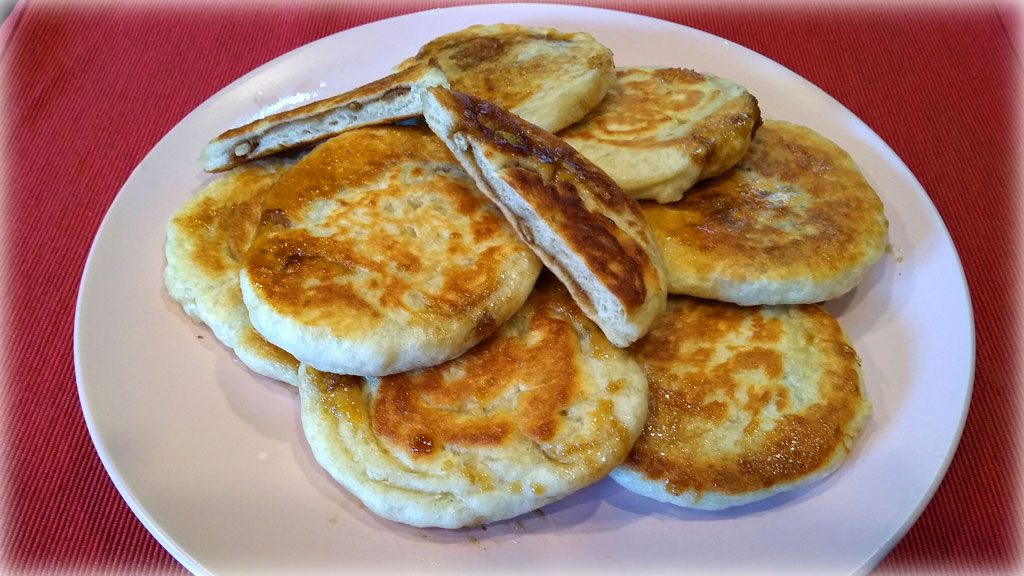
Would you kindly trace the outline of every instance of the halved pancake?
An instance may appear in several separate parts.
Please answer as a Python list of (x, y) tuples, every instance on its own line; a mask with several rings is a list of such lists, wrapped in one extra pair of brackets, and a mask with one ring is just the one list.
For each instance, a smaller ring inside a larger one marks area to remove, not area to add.
[(253, 326), (268, 340), (319, 370), (343, 374), (384, 375), (437, 364), (457, 356), (493, 332), (525, 302), (542, 265), (442, 144), (425, 126), (364, 127), (342, 134), (316, 147), (275, 184), (264, 200), (260, 229), (244, 258), (240, 276), (243, 296)]
[(487, 26), (476, 25), (435, 39), (423, 46), (416, 55), (400, 64), (399, 69), (430, 62), (438, 65), (448, 79), (452, 89), (468, 93), (492, 102), (549, 131), (556, 131), (578, 120), (599, 103), (615, 80), (612, 52), (597, 42), (588, 33), (565, 33), (552, 29), (529, 28), (517, 25), (496, 24)]
[(807, 484), (830, 473), (844, 460), (871, 411), (863, 392), (858, 357), (836, 320), (818, 305), (751, 307), (674, 296), (652, 330), (631, 349), (645, 369), (651, 391), (647, 424), (625, 463), (611, 473), (612, 478), (629, 490), (662, 501), (691, 508), (718, 509), (751, 502)]
[(665, 272), (660, 252), (635, 200), (628, 197), (608, 176), (557, 137), (495, 105), (473, 96), (440, 88), (431, 88), (424, 94), (424, 117), (431, 129), (441, 137), (484, 192), (496, 203), (520, 236), (567, 287), (577, 303), (616, 346), (627, 346), (643, 335), (665, 306), (666, 290)]
[(361, 126), (393, 122), (421, 115), (420, 96), (425, 87), (448, 84), (442, 72), (434, 66), (426, 64), (411, 67), (345, 93), (265, 117), (225, 132), (210, 141), (204, 149), (201, 160), (206, 171), (221, 171), (251, 160), (271, 155), (284, 150), (304, 146)]
[(240, 261), (254, 235), (260, 218), (261, 202), (268, 189), (295, 161), (288, 159), (267, 159), (234, 169), (219, 176), (190, 199), (174, 214), (167, 227), (165, 285), (170, 296), (180, 303), (190, 317), (207, 325), (218, 339), (234, 351), (238, 358), (255, 372), (293, 385), (297, 383), (298, 361), (287, 353), (267, 342), (252, 328), (239, 288)]
[(436, 367), (377, 379), (327, 374), (305, 367), (301, 371), (300, 393), (302, 425), (312, 452), (322, 467), (377, 515), (408, 525), (455, 528), (497, 521), (528, 512), (597, 481), (622, 462), (643, 426), (647, 408), (647, 388), (643, 372), (627, 351), (612, 347), (597, 327), (582, 314), (561, 285), (546, 273), (523, 308), (494, 334), (461, 357)]
[(696, 181), (719, 175), (737, 163), (747, 150), (750, 140), (760, 121), (760, 113), (756, 99), (741, 86), (729, 80), (683, 68), (621, 68), (616, 71), (617, 80), (600, 104), (579, 122), (560, 132), (559, 136), (603, 170), (632, 197), (667, 202), (678, 200)]
[(882, 203), (847, 152), (807, 127), (770, 119), (759, 128), (745, 157), (736, 166), (720, 176), (697, 184), (679, 201), (667, 204), (642, 203), (643, 214), (652, 228), (665, 259), (670, 292), (748, 305), (765, 304), (815, 303), (835, 298), (851, 290), (884, 252), (888, 227)]

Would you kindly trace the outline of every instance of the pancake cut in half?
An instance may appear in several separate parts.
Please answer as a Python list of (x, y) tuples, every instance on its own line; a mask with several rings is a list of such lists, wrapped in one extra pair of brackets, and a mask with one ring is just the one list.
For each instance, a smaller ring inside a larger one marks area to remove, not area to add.
[(209, 327), (217, 339), (233, 350), (238, 358), (256, 373), (294, 385), (297, 381), (298, 361), (286, 352), (270, 344), (253, 329), (239, 287), (240, 262), (256, 230), (260, 218), (261, 202), (268, 189), (295, 161), (286, 159), (267, 159), (234, 169), (219, 176), (186, 202), (172, 217), (168, 225), (165, 249), (166, 261), (164, 280), (169, 295), (181, 304), (187, 315)]
[(433, 368), (378, 378), (363, 378), (322, 373), (306, 366), (300, 369), (301, 424), (317, 462), (338, 482), (380, 517), (415, 526), (452, 528), (479, 525), (514, 517), (559, 499), (598, 480), (623, 461), (643, 425), (647, 408), (647, 387), (643, 371), (626, 350), (613, 347), (594, 324), (582, 314), (561, 285), (546, 273), (525, 305), (499, 331), (457, 359)]
[(318, 142), (347, 130), (369, 125), (390, 123), (415, 117), (421, 114), (420, 95), (427, 86), (448, 85), (443, 73), (434, 66), (426, 64), (412, 67), (339, 95), (312, 102), (296, 108), (269, 115), (223, 133), (211, 140), (204, 148), (201, 159), (205, 170), (211, 172), (222, 171), (251, 160)]
[(520, 236), (567, 287), (577, 303), (616, 346), (627, 346), (643, 335), (666, 304), (666, 280), (661, 254), (636, 201), (626, 195), (608, 176), (556, 136), (487, 101), (466, 94), (433, 87), (424, 94), (424, 118), (432, 130), (439, 135), (488, 197), (498, 206)]
[(490, 334), (525, 302), (542, 265), (489, 200), (478, 189), (440, 141), (423, 126), (366, 127), (344, 133), (316, 147), (277, 182), (265, 197), (259, 230), (244, 258), (240, 275), (242, 294), (253, 325), (266, 339), (318, 370), (335, 373), (378, 376), (438, 364), (459, 355)]
[(888, 230), (882, 202), (847, 152), (807, 127), (770, 119), (759, 128), (745, 157), (736, 166), (718, 177), (698, 183), (680, 200), (670, 204), (642, 203), (643, 214), (652, 228), (666, 262), (669, 292), (747, 305), (815, 303), (839, 297), (856, 286), (867, 271), (884, 253)]
[(530, 122), (554, 132), (577, 121), (598, 104), (615, 81), (613, 53), (585, 32), (566, 33), (551, 29), (534, 28), (507, 24), (473, 26), (436, 38), (422, 47), (417, 54), (399, 65), (399, 69), (429, 63), (440, 67), (453, 89), (493, 102)]
[(616, 82), (599, 105), (579, 122), (561, 131), (559, 136), (603, 170), (632, 197), (666, 202), (677, 201), (696, 181), (719, 175), (737, 163), (744, 154), (760, 121), (760, 112), (756, 99), (741, 86), (727, 79), (678, 68), (635, 67), (618, 69)]
[(611, 473), (611, 477), (629, 490), (654, 499), (686, 507), (713, 510), (749, 503), (813, 482), (835, 470), (846, 457), (871, 411), (863, 392), (859, 359), (836, 320), (818, 305), (751, 307), (674, 296), (651, 332), (631, 348), (647, 374), (650, 392), (649, 414), (643, 431), (625, 462)]

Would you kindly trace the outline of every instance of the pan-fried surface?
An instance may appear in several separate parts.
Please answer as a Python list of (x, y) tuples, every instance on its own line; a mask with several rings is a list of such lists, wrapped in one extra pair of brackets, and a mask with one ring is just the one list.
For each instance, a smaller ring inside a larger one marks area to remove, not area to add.
[(881, 201), (846, 151), (806, 127), (780, 121), (766, 121), (758, 130), (748, 152), (738, 165), (720, 176), (697, 184), (680, 201), (668, 204), (642, 203), (643, 212), (654, 233), (665, 259), (670, 292), (750, 305), (822, 302), (839, 296), (852, 289), (884, 252), (888, 226)]
[(202, 151), (202, 163), (208, 172), (222, 171), (254, 159), (305, 146), (358, 127), (376, 124), (385, 124), (418, 116), (421, 112), (420, 95), (427, 86), (448, 85), (443, 73), (433, 65), (425, 64), (411, 67), (339, 95), (316, 101), (258, 119), (239, 127), (228, 130), (211, 140)]
[(568, 288), (580, 307), (596, 322), (615, 345), (625, 346), (639, 338), (662, 309), (666, 298), (664, 269), (660, 252), (635, 200), (628, 197), (607, 175), (554, 135), (528, 123), (500, 107), (467, 94), (432, 87), (424, 96), (424, 113), (428, 124), (446, 143), (483, 191), (497, 204), (519, 234)]
[(425, 63), (434, 63), (442, 69), (452, 89), (469, 93), (502, 106), (530, 122), (552, 131), (556, 131), (578, 120), (599, 103), (615, 80), (612, 52), (586, 33), (566, 33), (551, 29), (534, 28), (505, 24), (477, 25), (435, 39), (423, 46), (416, 55), (402, 63), (399, 68)]
[(417, 526), (461, 527), (497, 521), (531, 511), (596, 481), (623, 460), (639, 433), (646, 415), (647, 390), (643, 372), (627, 351), (613, 347), (593, 323), (582, 314), (561, 285), (545, 274), (524, 307), (496, 333), (457, 359), (432, 368), (377, 379), (332, 375), (304, 368), (300, 389), (303, 428), (315, 458), (335, 479), (381, 517)]
[(219, 176), (186, 202), (172, 217), (167, 227), (165, 283), (168, 293), (180, 304), (189, 316), (207, 325), (218, 339), (234, 351), (240, 360), (257, 373), (292, 384), (296, 384), (298, 363), (292, 356), (263, 339), (252, 327), (239, 288), (240, 262), (255, 232), (260, 216), (261, 200), (271, 185), (294, 163), (290, 160), (270, 159), (237, 168)]
[(254, 327), (269, 340), (319, 370), (343, 374), (382, 375), (440, 363), (458, 355), (493, 332), (526, 300), (541, 265), (441, 143), (425, 127), (367, 127), (344, 133), (318, 146), (276, 183), (264, 201), (260, 229), (242, 264), (241, 287)]
[(835, 319), (817, 305), (751, 307), (673, 296), (668, 310), (633, 350), (648, 376), (651, 404), (644, 430), (624, 464), (611, 473), (616, 481), (639, 494), (686, 507), (717, 509), (747, 503), (812, 482), (834, 470), (848, 453), (871, 409), (863, 394), (858, 358)]
[(561, 131), (559, 136), (602, 169), (632, 197), (666, 202), (677, 201), (696, 181), (719, 175), (737, 163), (746, 151), (753, 133), (760, 121), (760, 113), (756, 99), (741, 86), (727, 79), (679, 68), (619, 68), (617, 72), (617, 81), (599, 105), (579, 122)]

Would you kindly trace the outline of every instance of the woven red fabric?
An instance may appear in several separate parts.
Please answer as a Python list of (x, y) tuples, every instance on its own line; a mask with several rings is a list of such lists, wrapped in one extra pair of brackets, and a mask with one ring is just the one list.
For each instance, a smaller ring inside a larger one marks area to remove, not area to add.
[[(234, 4), (28, 1), (17, 5), (0, 35), (3, 72), (2, 128), (5, 147), (2, 214), (4, 312), (3, 365), (7, 378), (3, 400), (5, 433), (0, 453), (5, 478), (2, 570), (6, 573), (184, 573), (132, 515), (105, 474), (89, 438), (77, 398), (72, 355), (74, 304), (84, 262), (94, 233), (120, 186), (149, 149), (188, 112), (235, 78), (270, 59), (313, 40), (365, 22), (435, 6), (441, 2), (335, 2)], [(837, 5), (691, 4), (607, 0), (582, 4), (626, 10), (677, 22), (732, 40), (778, 61), (830, 93), (872, 127), (908, 165), (935, 202), (961, 254), (973, 300), (977, 342), (977, 368), (972, 405), (959, 450), (943, 483), (920, 519), (876, 570), (883, 573), (996, 571), (1009, 573), (1021, 570), (1018, 479), (1021, 430), (1017, 412), (1021, 398), (1015, 318), (1019, 309), (1019, 183), (1014, 176), (1019, 163), (1015, 110), (1021, 104), (1016, 81), (1024, 68), (1012, 38), (1018, 33), (1019, 11), (1009, 4), (929, 5), (874, 4), (851, 8)]]

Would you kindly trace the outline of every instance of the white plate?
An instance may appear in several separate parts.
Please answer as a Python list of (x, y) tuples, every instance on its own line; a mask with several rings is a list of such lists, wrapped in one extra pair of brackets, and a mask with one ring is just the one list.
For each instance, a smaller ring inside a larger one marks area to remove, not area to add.
[[(494, 5), (436, 10), (368, 24), (309, 44), (266, 64), (222, 90), (172, 129), (135, 170), (113, 203), (94, 242), (81, 283), (75, 329), (75, 357), (81, 403), (96, 449), (120, 493), (152, 534), (187, 568), (197, 573), (333, 571), (493, 572), (598, 573), (623, 571), (688, 572), (798, 571), (857, 573), (872, 567), (916, 520), (946, 470), (962, 429), (972, 383), (974, 348), (970, 303), (959, 260), (936, 210), (907, 168), (878, 136), (835, 100), (780, 65), (728, 41), (671, 23), (625, 13), (557, 5)], [(893, 247), (852, 294), (830, 304), (862, 357), (867, 392), (876, 409), (848, 462), (824, 482), (761, 503), (722, 513), (702, 513), (671, 507), (630, 494), (606, 479), (536, 513), (486, 528), (451, 531), (409, 528), (375, 518), (315, 464), (301, 433), (295, 389), (252, 375), (202, 327), (190, 323), (161, 287), (165, 225), (173, 211), (208, 180), (196, 158), (211, 136), (275, 103), (331, 95), (379, 77), (434, 36), (476, 23), (510, 22), (587, 31), (614, 51), (618, 65), (675, 65), (711, 72), (740, 82), (756, 95), (766, 116), (807, 124), (849, 150), (886, 204)]]

